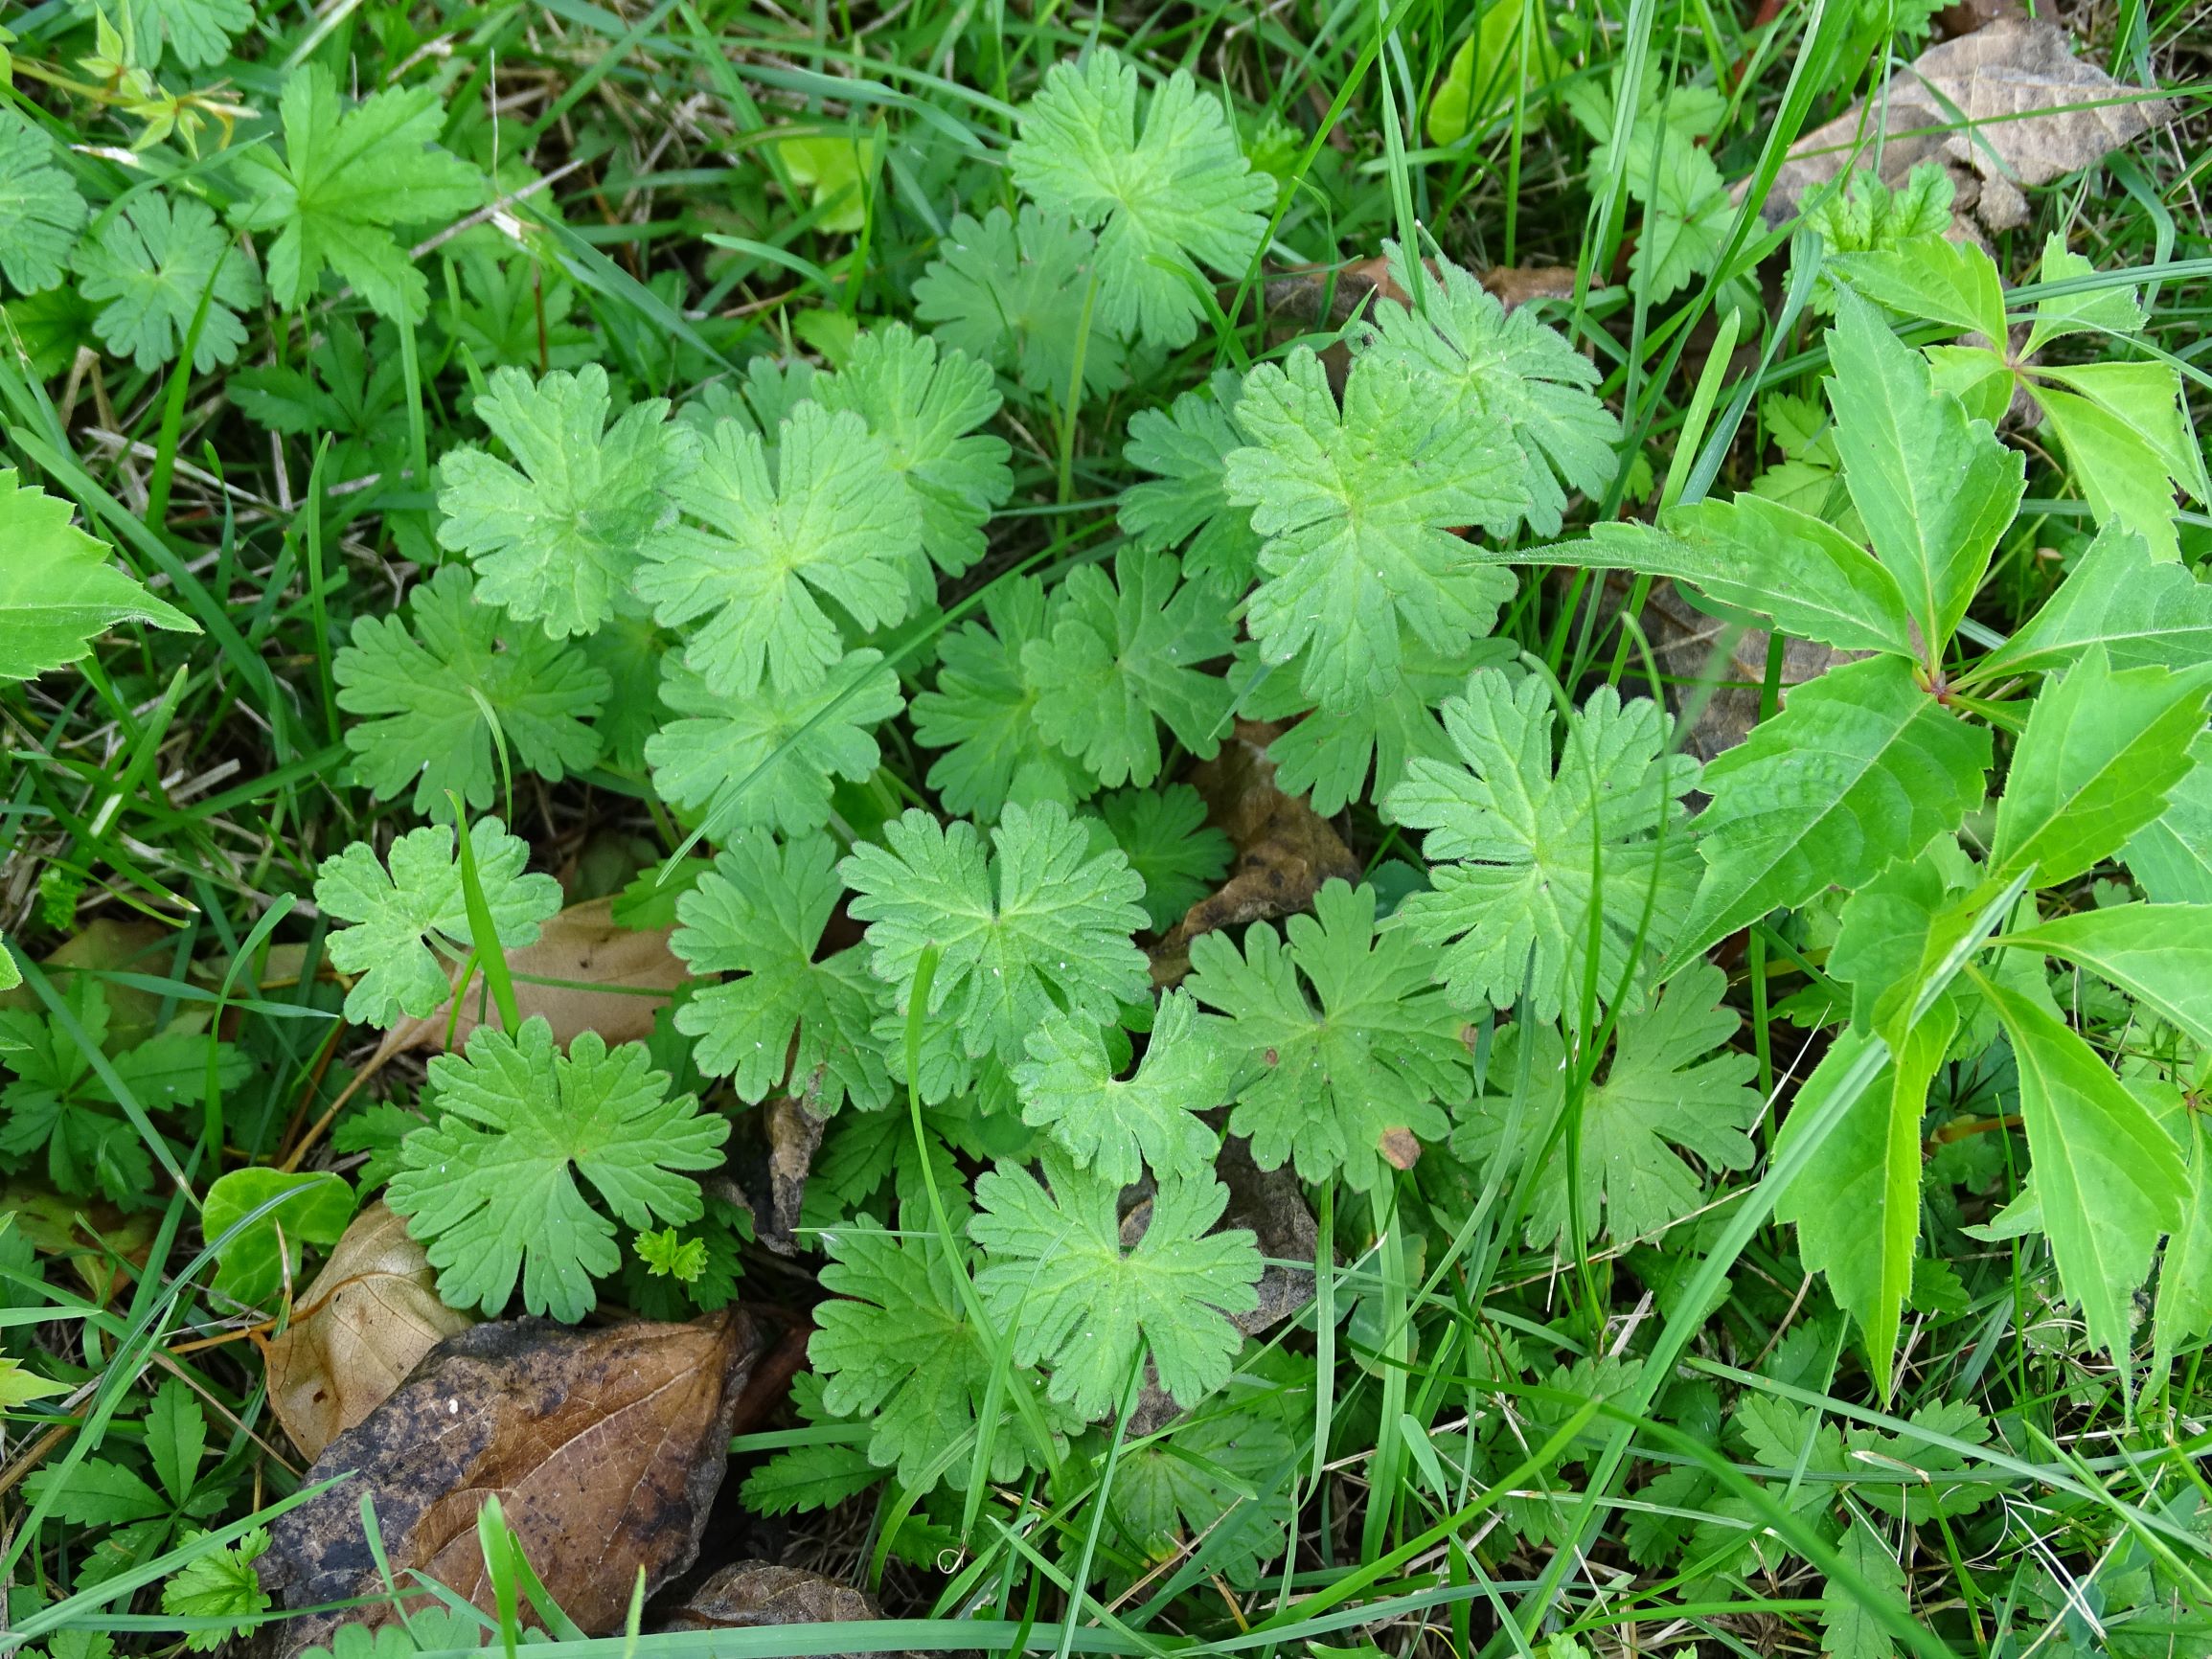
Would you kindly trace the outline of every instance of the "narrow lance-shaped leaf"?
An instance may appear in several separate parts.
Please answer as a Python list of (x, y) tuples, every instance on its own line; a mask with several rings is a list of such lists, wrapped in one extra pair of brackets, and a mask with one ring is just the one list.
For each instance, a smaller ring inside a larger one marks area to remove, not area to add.
[(2159, 1236), (2179, 1226), (2190, 1179), (2173, 1141), (2097, 1054), (2053, 1013), (2018, 989), (1970, 967), (1969, 972), (2004, 1025), (2018, 1065), (2021, 1114), (2027, 1133), (2042, 1229), (2049, 1239), (2064, 1293), (2082, 1309), (2090, 1344), (2123, 1359), (2130, 1349), (2133, 1293), (2147, 1275)]
[(1899, 583), (1921, 636), (1918, 654), (1928, 664), (1937, 662), (1988, 567), (1997, 538), (2011, 522), (2024, 487), (2024, 458), (2000, 443), (1987, 423), (1970, 420), (1958, 399), (1935, 389), (1925, 358), (1897, 340), (1870, 305), (1846, 290), (1837, 290), (1837, 325), (1828, 337), (1834, 375), (1828, 383), (1846, 482), (1878, 556)]
[(1858, 888), (1937, 834), (1955, 830), (1981, 800), (1992, 750), (1988, 731), (1965, 724), (1916, 683), (1912, 669), (1899, 658), (1882, 657), (1843, 665), (1790, 692), (1780, 716), (1760, 724), (1746, 741), (1713, 761), (1703, 776), (1713, 801), (1698, 822), (1707, 871), (1675, 952), (1677, 964), (1693, 963), (1716, 941), (1778, 907), (1800, 905), (1830, 885)]
[(2117, 852), (2132, 835), (2161, 816), (2171, 793), (2192, 767), (2191, 746), (2205, 729), (2207, 697), (2212, 697), (2212, 664), (2179, 673), (2155, 667), (2113, 671), (2103, 647), (2092, 647), (2064, 677), (2046, 685), (2032, 709), (2007, 777), (1992, 851), (1993, 873), (2003, 879), (2032, 867), (2038, 886), (2052, 886), (2073, 879)]
[(2076, 913), (2001, 936), (1996, 943), (2064, 958), (2120, 987), (2150, 1011), (2174, 1023), (2197, 1043), (2212, 1049), (2212, 904), (2126, 904)]

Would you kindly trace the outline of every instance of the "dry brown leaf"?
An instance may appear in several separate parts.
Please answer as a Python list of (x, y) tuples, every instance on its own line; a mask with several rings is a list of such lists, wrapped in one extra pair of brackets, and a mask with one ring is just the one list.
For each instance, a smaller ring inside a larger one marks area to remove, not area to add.
[(1247, 1335), (1256, 1335), (1301, 1310), (1314, 1296), (1314, 1273), (1287, 1263), (1315, 1261), (1319, 1232), (1293, 1169), (1288, 1164), (1263, 1172), (1251, 1159), (1248, 1140), (1231, 1135), (1217, 1159), (1216, 1170), (1230, 1195), (1219, 1228), (1251, 1230), (1266, 1264), (1257, 1287), (1258, 1304), (1251, 1311), (1230, 1317)]
[(408, 1234), (404, 1221), (377, 1200), (356, 1216), (298, 1304), (305, 1315), (264, 1345), (270, 1405), (286, 1432), (308, 1459), (318, 1458), (332, 1439), (358, 1423), (388, 1398), (436, 1343), (470, 1327), (475, 1320), (442, 1304), (433, 1287), (434, 1276), (422, 1247)]
[(827, 1122), (807, 1101), (781, 1096), (772, 1098), (764, 1106), (764, 1127), (767, 1138), (768, 1214), (759, 1235), (764, 1243), (782, 1254), (795, 1254), (793, 1231), (799, 1223), (812, 1160), (819, 1148)]
[(1274, 784), (1275, 767), (1265, 752), (1281, 728), (1242, 719), (1216, 758), (1194, 766), (1186, 777), (1205, 801), (1208, 823), (1227, 833), (1237, 855), (1227, 881), (1217, 892), (1197, 903), (1152, 947), (1152, 978), (1156, 986), (1174, 986), (1189, 971), (1189, 942), (1199, 934), (1262, 919), (1279, 917), (1308, 908), (1320, 886), (1333, 876), (1357, 882), (1361, 865), (1331, 827), (1300, 797), (1286, 796)]
[[(43, 958), (40, 966), (50, 977), (57, 991), (65, 991), (80, 969), (130, 972), (159, 978), (167, 973), (173, 959), (174, 931), (153, 921), (101, 917), (93, 919)], [(159, 992), (106, 978), (101, 988), (109, 1010), (108, 1045), (111, 1051), (132, 1048), (156, 1034), (162, 998)], [(43, 1014), (46, 1007), (31, 985), (26, 983), (0, 993), (0, 1007)]]
[(2018, 227), (2028, 219), (2022, 192), (2092, 165), (2167, 119), (2168, 105), (2074, 55), (2068, 34), (2047, 20), (2000, 16), (1986, 26), (1931, 47), (1869, 101), (1800, 139), (1778, 172), (1765, 210), (1770, 221), (1788, 216), (1808, 192), (1879, 154), (1879, 176), (1895, 186), (1921, 161), (1939, 160), (1953, 178), (1958, 210), (1971, 209), (1991, 232)]
[(866, 1594), (838, 1580), (801, 1569), (755, 1560), (735, 1563), (718, 1570), (685, 1598), (683, 1604), (660, 1622), (664, 1631), (691, 1631), (790, 1625), (874, 1621), (882, 1617), (877, 1603)]
[[(476, 1530), (483, 1499), (495, 1495), (551, 1597), (589, 1634), (619, 1630), (641, 1568), (650, 1593), (691, 1565), (725, 1468), (731, 1418), (758, 1348), (751, 1321), (735, 1309), (688, 1325), (639, 1323), (578, 1331), (536, 1317), (483, 1324), (442, 1342), (366, 1420), (333, 1440), (303, 1479), (308, 1485), (355, 1472), (272, 1524), (272, 1547), (260, 1564), (262, 1583), (289, 1609), (379, 1593), (380, 1578), (360, 1523), (361, 1497), (373, 1496), (384, 1547), (396, 1575), (422, 1572), (489, 1611), (492, 1604)], [(283, 1625), (283, 1655), (328, 1643), (338, 1625), (358, 1622), (375, 1628), (393, 1617), (387, 1602), (362, 1610), (300, 1617)]]
[[(688, 976), (688, 969), (668, 948), (673, 929), (642, 931), (620, 927), (611, 920), (611, 898), (602, 898), (568, 907), (548, 920), (534, 944), (507, 953), (520, 1017), (545, 1016), (557, 1043), (563, 1047), (583, 1031), (595, 1031), (610, 1045), (650, 1037), (657, 1012)], [(487, 1011), (480, 975), (455, 1016), (450, 1000), (426, 1018), (405, 1021), (394, 1028), (383, 1046), (395, 1052), (421, 1047), (459, 1052)], [(582, 982), (588, 989), (529, 983), (533, 979)], [(639, 995), (641, 989), (665, 994)]]

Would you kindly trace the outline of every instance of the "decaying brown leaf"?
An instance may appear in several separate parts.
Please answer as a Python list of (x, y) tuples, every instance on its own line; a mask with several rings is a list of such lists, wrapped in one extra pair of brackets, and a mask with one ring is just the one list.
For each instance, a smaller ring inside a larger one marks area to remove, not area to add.
[(1328, 878), (1360, 879), (1360, 864), (1327, 822), (1301, 798), (1288, 796), (1274, 786), (1275, 766), (1265, 751), (1282, 728), (1242, 720), (1215, 759), (1196, 765), (1187, 776), (1206, 804), (1208, 823), (1225, 831), (1238, 854), (1226, 883), (1214, 894), (1197, 903), (1152, 947), (1152, 978), (1159, 987), (1177, 985), (1189, 970), (1189, 941), (1205, 932), (1304, 910)]
[(1314, 1261), (1319, 1232), (1293, 1168), (1287, 1164), (1272, 1170), (1260, 1170), (1251, 1158), (1248, 1140), (1231, 1135), (1217, 1159), (1216, 1171), (1230, 1193), (1220, 1228), (1251, 1230), (1266, 1264), (1257, 1287), (1258, 1303), (1250, 1311), (1229, 1316), (1247, 1335), (1257, 1335), (1302, 1309), (1314, 1297), (1313, 1270), (1288, 1264)]
[[(617, 926), (610, 918), (611, 899), (603, 898), (567, 907), (546, 921), (536, 943), (507, 953), (519, 1012), (524, 1020), (538, 1014), (548, 1019), (556, 1043), (563, 1047), (583, 1031), (594, 1031), (610, 1045), (648, 1037), (667, 994), (639, 995), (640, 990), (668, 994), (683, 984), (689, 970), (667, 947), (673, 929), (642, 931)], [(486, 1011), (480, 977), (455, 1015), (450, 1000), (426, 1018), (405, 1021), (394, 1028), (384, 1046), (399, 1051), (422, 1047), (459, 1053)], [(537, 984), (536, 980), (567, 981), (568, 985)]]
[(377, 1200), (356, 1216), (297, 1305), (302, 1316), (264, 1345), (270, 1405), (288, 1435), (309, 1459), (317, 1458), (335, 1436), (360, 1422), (396, 1389), (436, 1343), (471, 1326), (473, 1319), (442, 1304), (433, 1288), (434, 1275), (422, 1246), (408, 1234), (404, 1221)]
[(848, 1584), (810, 1571), (755, 1560), (735, 1563), (714, 1573), (686, 1598), (682, 1605), (660, 1622), (661, 1630), (689, 1631), (794, 1625), (874, 1621), (882, 1617), (875, 1600)]
[(827, 1122), (807, 1100), (777, 1096), (768, 1101), (764, 1109), (767, 1146), (768, 1211), (759, 1231), (762, 1241), (784, 1255), (795, 1252), (793, 1232), (799, 1223), (812, 1160), (820, 1147)]
[[(585, 1631), (603, 1635), (620, 1628), (640, 1569), (650, 1592), (691, 1564), (725, 1469), (731, 1417), (759, 1346), (750, 1320), (735, 1309), (688, 1325), (639, 1323), (578, 1331), (536, 1317), (482, 1324), (442, 1342), (367, 1420), (332, 1440), (304, 1479), (309, 1485), (353, 1470), (353, 1477), (275, 1521), (261, 1579), (287, 1609), (379, 1593), (381, 1581), (359, 1518), (362, 1496), (373, 1496), (384, 1548), (396, 1575), (421, 1571), (490, 1611), (492, 1603), (477, 1535), (478, 1510), (495, 1494), (549, 1593)], [(380, 1625), (393, 1617), (388, 1602), (353, 1612), (305, 1616), (283, 1625), (282, 1654), (326, 1644), (342, 1623)]]
[(1921, 161), (1938, 160), (1953, 177), (1958, 210), (1971, 209), (1992, 233), (2023, 225), (2028, 217), (2022, 188), (2038, 186), (2094, 164), (2167, 119), (2168, 105), (2074, 55), (2068, 34), (2048, 20), (2000, 16), (1983, 28), (1935, 45), (1895, 75), (1874, 98), (1800, 139), (1780, 170), (1764, 210), (1771, 221), (1789, 216), (1806, 193), (1834, 179), (1842, 168), (1879, 159), (1880, 176), (1896, 185)]

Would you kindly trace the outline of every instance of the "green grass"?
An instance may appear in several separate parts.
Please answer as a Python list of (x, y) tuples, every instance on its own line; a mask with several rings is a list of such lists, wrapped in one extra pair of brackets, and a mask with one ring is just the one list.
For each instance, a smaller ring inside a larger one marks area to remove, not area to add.
[[(302, 1499), (305, 1465), (270, 1418), (253, 1320), (213, 1301), (198, 1203), (218, 1173), (256, 1163), (359, 1170), (323, 1133), (378, 1040), (343, 1021), (311, 885), (320, 859), (417, 822), (354, 781), (331, 663), (356, 618), (386, 616), (437, 551), (435, 461), (483, 432), (469, 409), (493, 370), (603, 361), (634, 398), (687, 398), (762, 356), (838, 358), (855, 325), (903, 317), (954, 212), (1016, 205), (1005, 152), (1048, 66), (1106, 42), (1158, 78), (1184, 66), (1228, 98), (1243, 146), (1282, 178), (1263, 253), (1206, 291), (1196, 341), (1147, 355), (1112, 394), (1018, 393), (990, 428), (1012, 444), (1013, 493), (982, 560), (880, 641), (909, 697), (932, 685), (940, 646), (1013, 579), (1111, 561), (1129, 417), (1323, 330), (1260, 313), (1269, 276), (1369, 259), (1391, 238), (1470, 266), (1568, 266), (1573, 291), (1541, 313), (1596, 365), (1630, 464), (1567, 529), (1737, 492), (1775, 461), (1769, 394), (1818, 397), (1823, 328), (1761, 207), (1789, 148), (1913, 56), (1881, 5), (1785, 4), (1767, 25), (1701, 0), (1518, 8), (1557, 38), (1556, 66), (1508, 61), (1473, 131), (1436, 145), (1425, 116), (1475, 18), (1464, 8), (1356, 3), (1096, 9), (977, 4), (391, 4), (265, 9), (221, 66), (167, 81), (252, 107), (235, 144), (268, 144), (285, 72), (304, 61), (441, 93), (445, 145), (497, 178), (490, 228), (414, 227), (429, 314), (369, 338), (386, 386), (360, 427), (270, 433), (234, 396), (238, 371), (299, 366), (326, 330), (374, 324), (334, 279), (297, 314), (258, 307), (233, 370), (145, 372), (4, 288), (27, 358), (0, 352), (0, 461), (58, 496), (202, 631), (115, 630), (80, 665), (0, 692), (0, 923), (26, 977), (5, 1005), (51, 1015), (132, 1126), (157, 1173), (125, 1200), (64, 1183), (30, 1149), (0, 1150), (0, 1347), (69, 1392), (11, 1410), (0, 1460), (1, 1652), (169, 1654), (225, 1625), (162, 1613), (161, 1582)], [(1232, 1584), (1234, 1528), (1187, 1536), (1151, 1559), (1115, 1518), (1132, 1459), (1175, 1457), (1209, 1409), (1144, 1433), (1122, 1413), (1013, 1483), (991, 1481), (992, 1433), (960, 1449), (932, 1497), (884, 1485), (785, 1530), (793, 1553), (880, 1593), (881, 1625), (560, 1638), (533, 1652), (673, 1659), (890, 1649), (1293, 1655), (1324, 1649), (1555, 1659), (1696, 1646), (1735, 1654), (1815, 1653), (1840, 1602), (1891, 1610), (1848, 1656), (2212, 1653), (2212, 1499), (2201, 1345), (2154, 1386), (2089, 1349), (2037, 1238), (1972, 1238), (2026, 1173), (2008, 1056), (1948, 1067), (1932, 1129), (1927, 1247), (1957, 1273), (1908, 1315), (1893, 1397), (1866, 1375), (1854, 1335), (1770, 1211), (1793, 1166), (1773, 1132), (1824, 1043), (1787, 1013), (1821, 987), (1832, 916), (1763, 923), (1726, 966), (1764, 1106), (1751, 1168), (1708, 1170), (1699, 1211), (1657, 1240), (1530, 1245), (1531, 1184), (1435, 1148), (1380, 1191), (1308, 1183), (1323, 1250), (1311, 1304), (1246, 1346), (1238, 1367), (1288, 1453), (1236, 1491), (1290, 1535), (1253, 1583)], [(2106, 285), (2147, 285), (2146, 353), (2178, 369), (2200, 416), (2212, 384), (2205, 27), (2194, 7), (2062, 12), (2114, 73), (2159, 80), (2178, 118), (2124, 154), (2030, 193), (2031, 223), (1989, 239), (2023, 312), (2047, 232), (2088, 257)], [(1563, 98), (1618, 77), (1620, 109), (1695, 84), (1724, 106), (1705, 149), (1734, 186), (1712, 267), (1655, 304), (1628, 275), (1647, 225), (1625, 157), (1603, 172)], [(1686, 724), (1711, 691), (1640, 582), (1533, 570), (1497, 630), (1578, 703), (1599, 683), (1670, 692)], [(555, 785), (510, 765), (503, 737), (498, 811), (578, 899), (618, 891), (702, 838), (614, 760)], [(90, 70), (88, 21), (57, 0), (12, 11), (13, 109), (80, 151), (68, 169), (103, 199), (140, 178), (105, 154), (138, 125)], [(200, 1538), (165, 1520), (131, 1532), (59, 1518), (60, 1494), (90, 1459), (144, 1466), (148, 1398), (166, 1377), (184, 1378), (208, 1416)], [(1969, 624), (1996, 639), (2033, 613), (2089, 528), (2062, 462), (2029, 431), (2030, 495)], [(217, 1033), (252, 1061), (242, 1085), (206, 1081), (184, 1105), (136, 1095), (69, 994), (89, 977), (132, 1032)], [(887, 728), (880, 771), (832, 798), (842, 841), (933, 799), (927, 750)], [(1593, 981), (1557, 1110), (1532, 1139), (1574, 1157), (1614, 1021)], [(866, 139), (857, 229), (792, 176), (792, 135)], [(1416, 844), (1361, 797), (1336, 824), (1371, 875), (1410, 870)], [(491, 1001), (513, 1028), (517, 988), (467, 860), (468, 929)], [(859, 1441), (784, 1413), (740, 1439), (730, 1482), (788, 1446)], [(1805, 1437), (1786, 1463), (1722, 1427), (1745, 1400), (1787, 1402)], [(1042, 1431), (1038, 1381), (993, 1331), (1006, 1434)], [(750, 1250), (744, 1296), (804, 1308), (817, 1258), (781, 1263)], [(219, 173), (217, 126), (147, 158), (174, 190)], [(1521, 1044), (1521, 1076), (1490, 1081), (1512, 1142), (1548, 1106)], [(1903, 1607), (1851, 1550), (1853, 1524), (1908, 1551)], [(2132, 1011), (2089, 986), (2077, 1022), (2108, 1051), (2130, 1053)], [(1894, 1516), (1937, 1476), (1973, 1483), (1976, 1501), (1903, 1525)], [(945, 1130), (918, 1089), (876, 1123), (919, 1144)], [(360, 1091), (413, 1103), (422, 1067), (401, 1056)], [(959, 1222), (933, 1179), (914, 1237), (950, 1241)], [(2179, 513), (2183, 557), (2212, 553), (2212, 517)], [(485, 1636), (515, 1643), (514, 1568)], [(1632, 1551), (1637, 1527), (1682, 1534), (1683, 1549)], [(1756, 691), (1770, 717), (1782, 688), (1779, 644)], [(925, 1035), (919, 1011), (901, 1033), (911, 1076)], [(1480, 1064), (1504, 1021), (1470, 1024)]]

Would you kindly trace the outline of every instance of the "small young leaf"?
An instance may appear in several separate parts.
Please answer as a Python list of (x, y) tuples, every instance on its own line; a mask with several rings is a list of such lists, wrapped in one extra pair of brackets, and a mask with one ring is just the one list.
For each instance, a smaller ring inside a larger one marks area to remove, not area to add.
[(1145, 880), (1144, 908), (1153, 933), (1166, 932), (1195, 903), (1218, 887), (1228, 868), (1233, 850), (1225, 832), (1208, 824), (1205, 804), (1192, 785), (1177, 783), (1160, 790), (1126, 789), (1105, 798), (1098, 804), (1101, 814), (1129, 864)]
[[(228, 1620), (225, 1625), (190, 1631), (184, 1638), (185, 1648), (196, 1652), (212, 1652), (256, 1627), (254, 1617), (269, 1609), (272, 1598), (262, 1586), (254, 1562), (269, 1549), (270, 1537), (266, 1528), (256, 1527), (232, 1547), (213, 1549), (194, 1557), (173, 1575), (162, 1588), (162, 1610), (172, 1617)], [(188, 1548), (205, 1534), (194, 1531), (179, 1541)]]
[(324, 1171), (292, 1172), (259, 1167), (229, 1170), (209, 1186), (205, 1196), (200, 1228), (212, 1244), (263, 1204), (281, 1197), (283, 1202), (219, 1248), (214, 1289), (252, 1307), (268, 1303), (300, 1269), (303, 1244), (332, 1245), (342, 1237), (354, 1210), (355, 1193), (340, 1176)]

